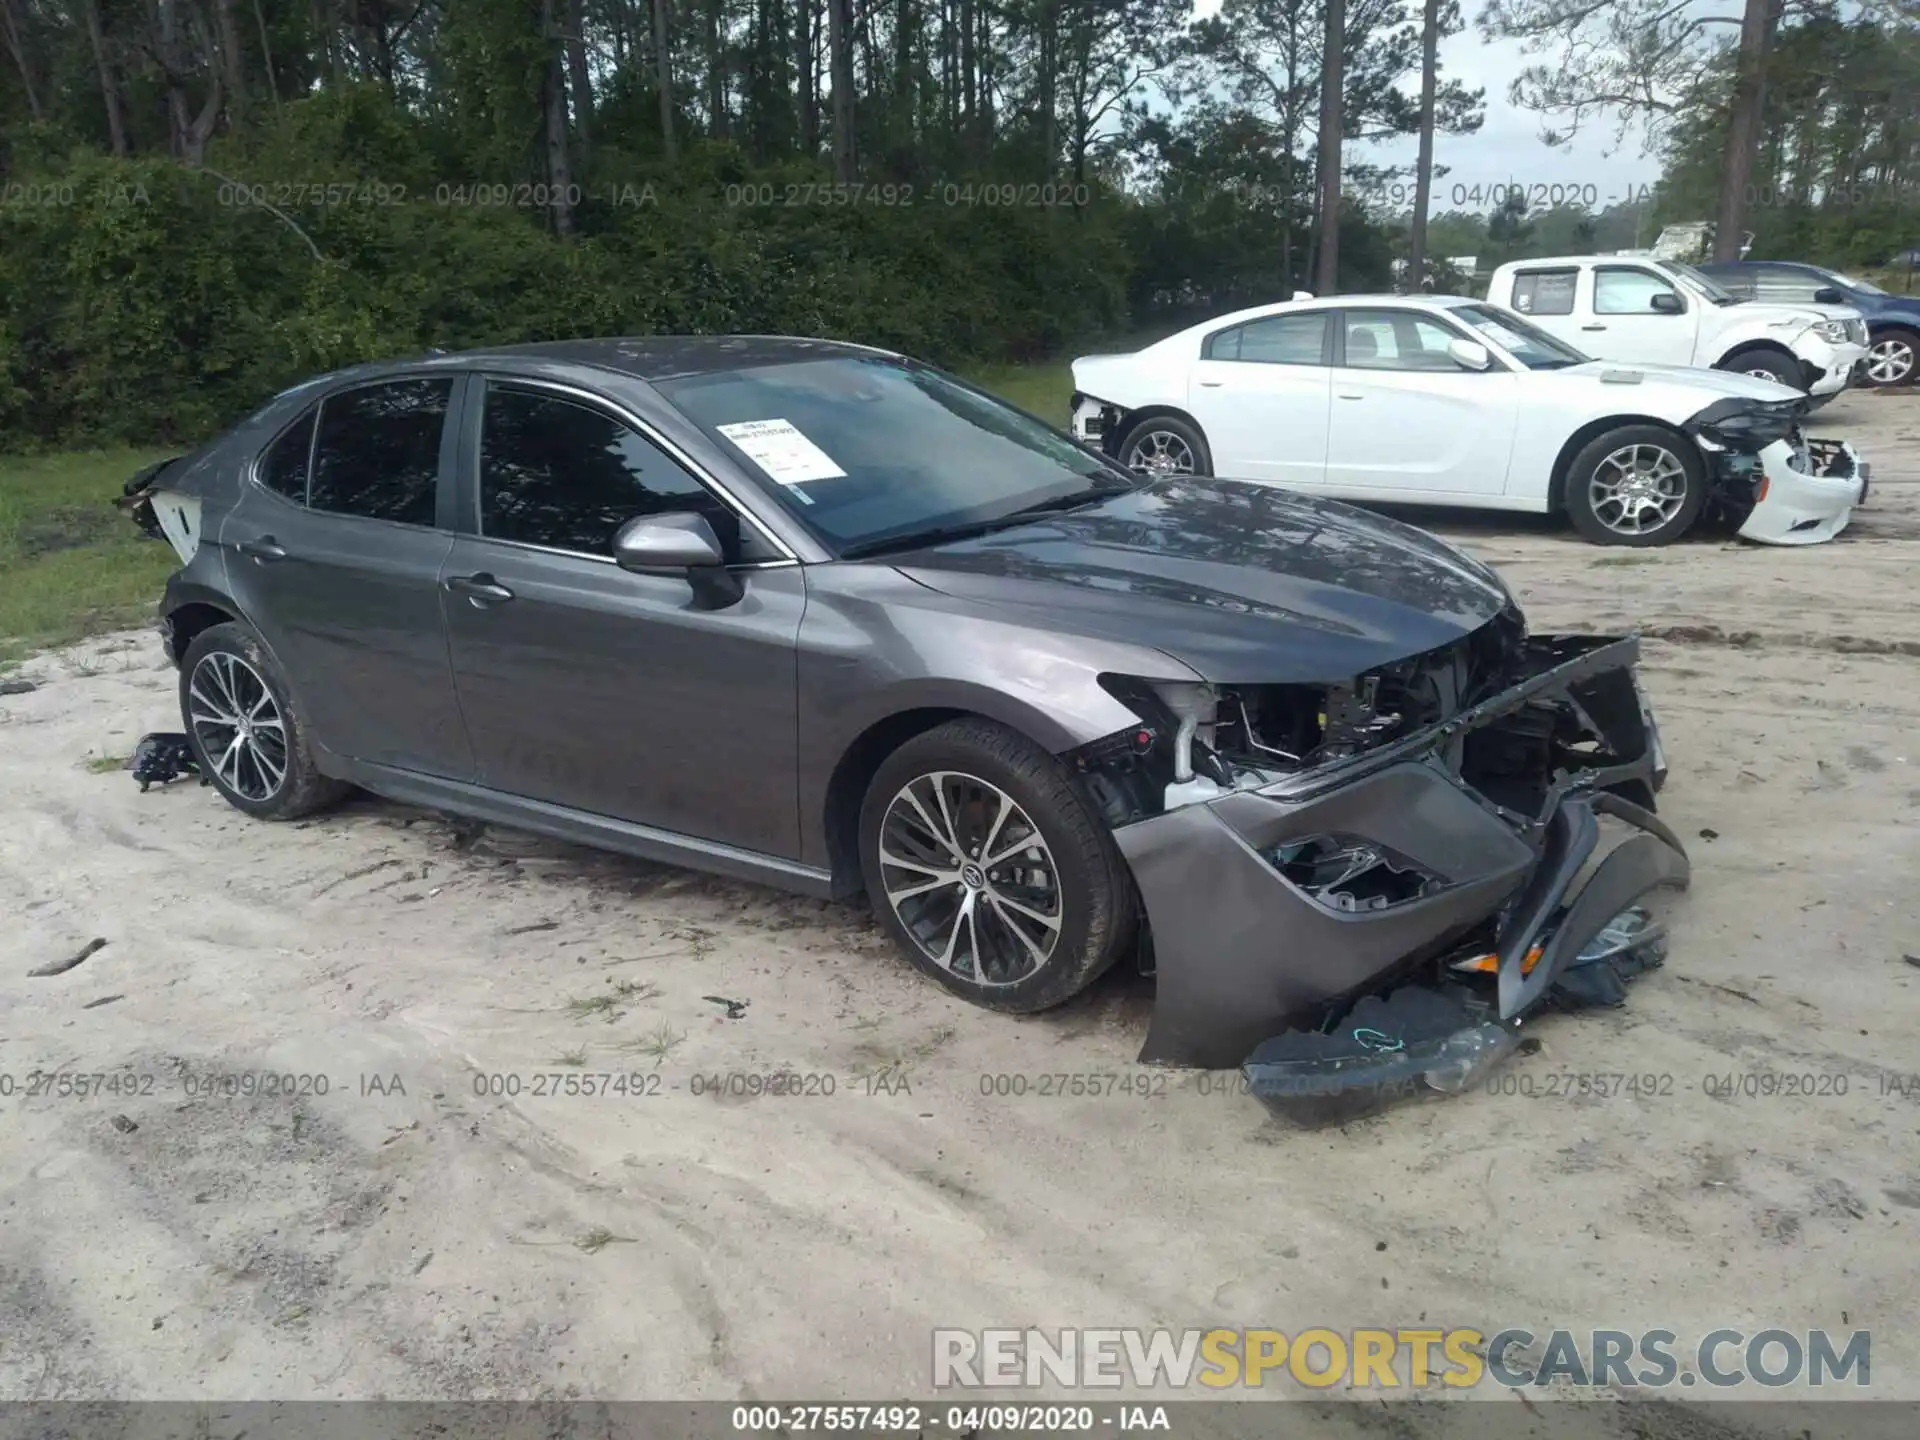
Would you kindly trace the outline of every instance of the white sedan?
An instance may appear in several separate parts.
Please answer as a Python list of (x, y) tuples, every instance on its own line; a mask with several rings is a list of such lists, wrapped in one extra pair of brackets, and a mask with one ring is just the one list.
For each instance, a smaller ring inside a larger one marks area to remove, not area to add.
[(1595, 543), (1646, 546), (1674, 541), (1708, 511), (1723, 514), (1748, 539), (1797, 545), (1832, 539), (1867, 492), (1868, 468), (1849, 444), (1802, 438), (1806, 396), (1768, 380), (1726, 371), (1595, 361), (1501, 306), (1455, 297), (1354, 296), (1262, 306), (1193, 326), (1134, 354), (1089, 356), (1074, 362), (1073, 433), (1142, 473), (1218, 475), (1360, 501), (1566, 512), (1578, 532)]

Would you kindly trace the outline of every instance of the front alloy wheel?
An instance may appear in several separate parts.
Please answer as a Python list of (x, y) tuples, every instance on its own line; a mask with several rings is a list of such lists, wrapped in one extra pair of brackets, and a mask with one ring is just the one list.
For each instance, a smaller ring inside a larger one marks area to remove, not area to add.
[(1889, 387), (1905, 384), (1913, 378), (1916, 360), (1915, 344), (1912, 339), (1891, 335), (1874, 342), (1869, 351), (1866, 374), (1873, 385)]
[(244, 659), (226, 650), (205, 653), (194, 667), (188, 684), (189, 718), (201, 751), (210, 760), (214, 776), (223, 787), (256, 804), (270, 803), (285, 783), (289, 767), (286, 727), (281, 710), (265, 680)]
[(983, 986), (1006, 986), (1025, 980), (1047, 964), (1059, 939), (1062, 919), (1058, 873), (1045, 838), (1022, 808), (1000, 788), (974, 775), (943, 771), (911, 779), (892, 799), (883, 818), (878, 856), (887, 900), (901, 926), (929, 960), (962, 979)]
[(1676, 454), (1661, 445), (1636, 443), (1611, 452), (1594, 469), (1589, 484), (1589, 506), (1596, 519), (1609, 530), (1621, 536), (1636, 538), (1648, 536), (1671, 524), (1687, 500), (1688, 473)]
[(861, 877), (875, 917), (911, 964), (952, 992), (979, 1006), (1010, 1013), (1034, 1013), (1058, 1005), (1086, 987), (1130, 947), (1137, 933), (1137, 898), (1111, 832), (1060, 761), (1019, 732), (979, 716), (962, 716), (912, 737), (883, 759), (868, 781), (857, 824)]

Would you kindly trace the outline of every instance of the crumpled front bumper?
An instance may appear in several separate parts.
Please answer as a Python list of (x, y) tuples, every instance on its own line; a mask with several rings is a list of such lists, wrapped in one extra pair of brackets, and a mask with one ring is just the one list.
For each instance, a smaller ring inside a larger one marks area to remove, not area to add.
[(1789, 441), (1775, 441), (1758, 454), (1765, 488), (1737, 532), (1743, 538), (1765, 543), (1789, 545), (1817, 544), (1834, 538), (1848, 526), (1853, 508), (1864, 501), (1870, 484), (1870, 467), (1848, 441), (1808, 441), (1804, 458)]
[[(1634, 675), (1639, 642), (1632, 637), (1536, 636), (1527, 678), (1430, 729), (1265, 786), (1186, 805), (1115, 830), (1142, 899), (1152, 936), (1158, 994), (1141, 1061), (1219, 1068), (1239, 1065), (1260, 1042), (1289, 1026), (1309, 1026), (1451, 954), (1470, 937), (1484, 938), (1498, 954), (1498, 1007), (1504, 1020), (1536, 1007), (1567, 963), (1617, 914), (1652, 887), (1686, 885), (1689, 867), (1681, 842), (1649, 810), (1666, 771), (1657, 730)], [(1543, 777), (1543, 804), (1530, 814), (1496, 802), (1462, 774), (1469, 745), (1499, 742), (1505, 723), (1522, 714), (1556, 713), (1568, 706), (1603, 736), (1602, 764)], [(1276, 848), (1321, 835), (1363, 842), (1434, 878), (1426, 894), (1373, 908), (1338, 909), (1281, 873)]]
[(1830, 397), (1848, 389), (1869, 353), (1867, 345), (1851, 341), (1831, 342), (1808, 333), (1793, 345), (1794, 355), (1801, 361), (1809, 395), (1818, 398)]

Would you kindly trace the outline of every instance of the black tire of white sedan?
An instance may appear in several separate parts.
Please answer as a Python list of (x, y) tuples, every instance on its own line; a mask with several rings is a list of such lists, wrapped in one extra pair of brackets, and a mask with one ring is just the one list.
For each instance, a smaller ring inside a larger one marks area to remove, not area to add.
[(882, 763), (868, 786), (858, 825), (862, 871), (874, 913), (913, 963), (952, 991), (985, 1008), (1030, 1014), (1060, 1004), (1089, 985), (1127, 948), (1138, 924), (1131, 879), (1109, 833), (1085, 804), (1057, 760), (1020, 734), (984, 719), (950, 721), (907, 742)]
[(1867, 380), (1874, 388), (1896, 388), (1911, 385), (1920, 377), (1920, 333), (1897, 327), (1888, 327), (1872, 336), (1867, 364)]
[(1204, 437), (1195, 425), (1177, 416), (1152, 416), (1138, 422), (1124, 434), (1118, 450), (1121, 463), (1134, 472), (1153, 479), (1187, 476), (1212, 476), (1211, 457)]
[(1596, 544), (1641, 547), (1664, 545), (1680, 538), (1698, 518), (1706, 500), (1704, 466), (1693, 445), (1675, 432), (1653, 425), (1626, 425), (1604, 433), (1592, 440), (1574, 457), (1566, 477), (1565, 508), (1574, 527), (1582, 537)]
[(286, 820), (301, 817), (338, 800), (351, 788), (319, 774), (306, 741), (304, 721), (277, 664), (249, 627), (230, 621), (203, 630), (190, 644), (180, 666), (179, 694), (183, 725), (202, 774), (232, 806), (257, 819)]

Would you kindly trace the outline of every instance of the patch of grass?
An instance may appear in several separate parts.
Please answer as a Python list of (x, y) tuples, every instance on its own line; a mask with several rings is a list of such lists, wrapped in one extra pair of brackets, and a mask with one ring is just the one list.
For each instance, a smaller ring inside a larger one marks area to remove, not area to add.
[(165, 576), (177, 567), (177, 558), (165, 543), (144, 538), (129, 519), (110, 505), (132, 473), (170, 452), (118, 449), (28, 457), (0, 456), (0, 662), (150, 619)]
[(615, 1243), (635, 1243), (632, 1237), (619, 1236), (604, 1227), (596, 1227), (576, 1239), (574, 1243), (575, 1247), (588, 1254), (593, 1254)]
[(1590, 565), (1595, 568), (1646, 565), (1659, 563), (1659, 557), (1652, 555), (1620, 555), (1596, 558)]
[(98, 756), (90, 757), (84, 762), (86, 770), (94, 774), (103, 774), (125, 769), (130, 757), (104, 754)]
[(966, 376), (971, 382), (1022, 409), (1064, 428), (1070, 419), (1070, 402), (1073, 386), (1069, 361), (1062, 361), (1032, 364), (984, 367), (970, 371)]
[(569, 998), (566, 1008), (577, 1020), (598, 1016), (610, 1022), (620, 1015), (625, 1004), (653, 998), (659, 994), (658, 986), (651, 982), (610, 981), (607, 990), (589, 996)]
[(588, 1056), (584, 1050), (576, 1049), (565, 1052), (558, 1056), (553, 1063), (559, 1066), (573, 1068), (584, 1067), (587, 1063)]
[(684, 1032), (674, 1032), (664, 1019), (651, 1034), (636, 1043), (632, 1048), (652, 1057), (657, 1068), (673, 1050), (686, 1038)]

